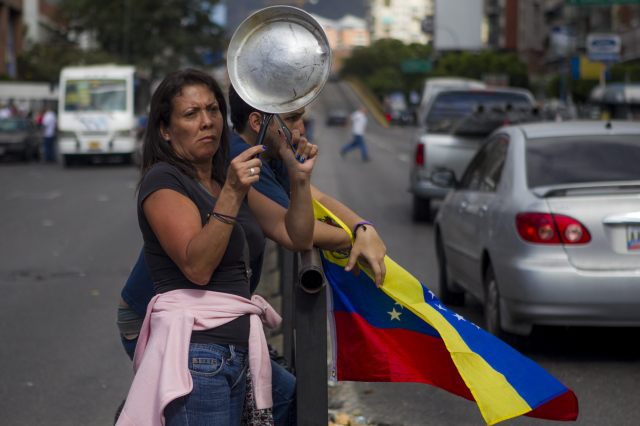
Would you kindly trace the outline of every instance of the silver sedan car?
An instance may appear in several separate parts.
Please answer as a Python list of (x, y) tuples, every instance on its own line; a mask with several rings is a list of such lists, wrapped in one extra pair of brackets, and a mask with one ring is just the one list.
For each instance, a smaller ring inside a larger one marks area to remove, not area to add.
[(526, 124), (501, 128), (494, 132), (481, 147), (458, 182), (452, 171), (439, 171), (433, 178), (444, 186), (453, 186), (440, 208), (435, 222), (436, 248), (440, 273), (439, 294), (444, 303), (462, 304), (466, 293), (483, 302), (486, 328), (494, 334), (505, 337), (529, 334), (535, 325), (602, 326), (640, 326), (640, 123), (624, 122), (575, 122)]

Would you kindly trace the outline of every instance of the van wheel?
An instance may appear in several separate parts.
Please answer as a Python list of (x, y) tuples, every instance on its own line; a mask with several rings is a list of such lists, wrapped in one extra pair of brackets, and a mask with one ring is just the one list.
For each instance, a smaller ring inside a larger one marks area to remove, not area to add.
[(444, 249), (440, 235), (438, 235), (436, 239), (436, 252), (439, 272), (438, 289), (438, 294), (440, 299), (444, 304), (454, 306), (464, 306), (465, 296), (464, 292), (452, 291), (448, 286), (449, 279), (447, 271), (447, 264)]
[(427, 198), (421, 198), (415, 195), (413, 196), (412, 213), (412, 217), (414, 221), (419, 222), (432, 222), (431, 205), (431, 200)]

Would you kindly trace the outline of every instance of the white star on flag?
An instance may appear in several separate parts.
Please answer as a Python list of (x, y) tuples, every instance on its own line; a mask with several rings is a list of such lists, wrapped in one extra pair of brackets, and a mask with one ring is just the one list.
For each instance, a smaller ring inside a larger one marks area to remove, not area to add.
[(400, 317), (401, 313), (395, 310), (395, 306), (390, 313), (389, 311), (388, 313), (390, 316), (391, 317), (390, 320), (396, 320), (400, 321)]

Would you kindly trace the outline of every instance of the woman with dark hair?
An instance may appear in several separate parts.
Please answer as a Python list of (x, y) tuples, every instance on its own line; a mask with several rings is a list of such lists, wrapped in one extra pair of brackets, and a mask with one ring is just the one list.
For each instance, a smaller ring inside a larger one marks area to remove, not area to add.
[(287, 210), (250, 187), (259, 179), (262, 164), (258, 157), (266, 148), (262, 146), (251, 147), (227, 164), (228, 134), (226, 104), (220, 88), (212, 77), (202, 72), (190, 69), (172, 73), (165, 78), (153, 94), (143, 151), (142, 176), (138, 189), (138, 218), (144, 241), (144, 255), (157, 294), (149, 304), (134, 357), (135, 378), (117, 424), (160, 425), (164, 416), (166, 425), (238, 425), (242, 416), (247, 365), (251, 372), (256, 403), (259, 409), (271, 407), (270, 363), (261, 321), (274, 326), (280, 318), (260, 296), (250, 297), (250, 261), (263, 250), (265, 235), (286, 248), (297, 251), (311, 248), (314, 224), (310, 190), (310, 178), (318, 148), (293, 131), (297, 152), (292, 152), (283, 136), (278, 151), (284, 160), (291, 179), (291, 202)]

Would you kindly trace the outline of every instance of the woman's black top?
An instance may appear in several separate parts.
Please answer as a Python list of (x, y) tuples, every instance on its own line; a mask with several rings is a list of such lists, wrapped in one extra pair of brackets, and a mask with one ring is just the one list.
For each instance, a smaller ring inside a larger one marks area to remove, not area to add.
[[(142, 205), (145, 199), (154, 192), (161, 189), (173, 190), (189, 198), (197, 207), (200, 213), (202, 225), (206, 224), (209, 213), (213, 211), (216, 199), (194, 179), (186, 175), (173, 165), (163, 162), (152, 165), (143, 178), (138, 196), (138, 218), (144, 241), (145, 260), (149, 268), (153, 280), (156, 293), (162, 293), (177, 289), (192, 289), (222, 292), (250, 298), (250, 286), (247, 274), (244, 247), (248, 241), (251, 264), (260, 263), (264, 250), (265, 238), (263, 233), (245, 201), (241, 206), (238, 213), (238, 222), (233, 228), (225, 253), (207, 285), (197, 285), (189, 280), (163, 249), (145, 217)], [(247, 346), (249, 331), (249, 317), (246, 315), (214, 329), (193, 332), (191, 341), (198, 343), (214, 343)]]

